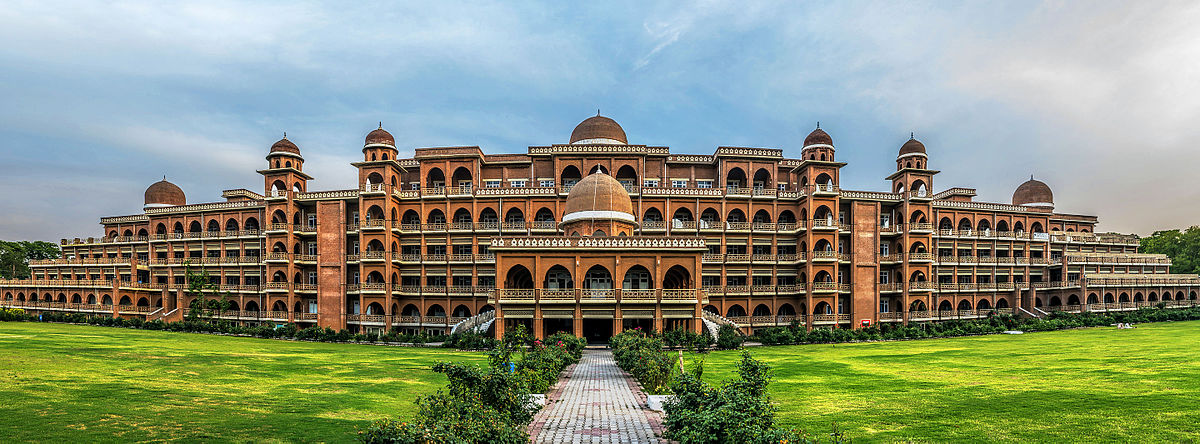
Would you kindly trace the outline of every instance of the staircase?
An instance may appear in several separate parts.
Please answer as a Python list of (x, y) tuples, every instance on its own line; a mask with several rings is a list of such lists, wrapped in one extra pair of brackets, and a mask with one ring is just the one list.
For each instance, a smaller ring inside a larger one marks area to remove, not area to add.
[(495, 311), (487, 311), (465, 319), (457, 323), (451, 329), (450, 335), (463, 332), (470, 331), (478, 333), (485, 333), (495, 321)]
[(1037, 314), (1037, 313), (1026, 310), (1024, 308), (1018, 307), (1018, 313), (1022, 314), (1026, 316), (1036, 318), (1040, 318), (1048, 313), (1046, 313), (1036, 308), (1034, 310), (1041, 313), (1041, 315)]
[(711, 338), (715, 341), (717, 338), (718, 332), (721, 325), (728, 325), (734, 328), (735, 330), (744, 335), (744, 334), (738, 325), (732, 321), (720, 315), (706, 311), (702, 311), (702, 320)]

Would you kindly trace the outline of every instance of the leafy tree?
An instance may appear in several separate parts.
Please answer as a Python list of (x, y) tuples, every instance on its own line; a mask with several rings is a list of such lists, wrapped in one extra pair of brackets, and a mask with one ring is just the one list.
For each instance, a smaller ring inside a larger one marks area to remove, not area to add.
[[(188, 288), (187, 293), (193, 298), (190, 304), (187, 317), (191, 320), (208, 319), (220, 313), (232, 309), (232, 304), (228, 292), (221, 292), (219, 284), (213, 281), (205, 269), (197, 273), (191, 269), (190, 263), (185, 263), (185, 275)], [(208, 299), (209, 292), (220, 296), (218, 298)]]
[(50, 242), (40, 241), (0, 241), (0, 277), (7, 279), (28, 279), (31, 275), (28, 264), (29, 260), (57, 259), (62, 255), (58, 245)]
[(1164, 254), (1172, 259), (1171, 273), (1184, 274), (1200, 274), (1200, 227), (1195, 226), (1182, 230), (1169, 230), (1155, 231), (1152, 236), (1141, 238), (1141, 251), (1145, 253), (1155, 253)]

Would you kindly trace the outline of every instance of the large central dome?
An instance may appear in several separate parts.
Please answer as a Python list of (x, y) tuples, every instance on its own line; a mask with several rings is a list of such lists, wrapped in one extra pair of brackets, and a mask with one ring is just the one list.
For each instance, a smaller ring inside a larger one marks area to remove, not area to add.
[(587, 144), (627, 144), (626, 134), (619, 124), (612, 119), (598, 115), (583, 120), (573, 131), (570, 138), (570, 144), (582, 143)]
[(1053, 194), (1049, 186), (1043, 182), (1031, 178), (1019, 186), (1014, 193), (1012, 200), (1013, 205), (1053, 208)]
[(602, 171), (597, 170), (574, 185), (571, 189), (566, 200), (566, 210), (562, 222), (566, 223), (584, 220), (619, 220), (635, 223), (632, 203), (628, 193), (622, 184), (612, 177)]
[(186, 198), (183, 190), (176, 185), (168, 181), (165, 178), (161, 181), (157, 182), (148, 187), (144, 195), (144, 209), (186, 205)]

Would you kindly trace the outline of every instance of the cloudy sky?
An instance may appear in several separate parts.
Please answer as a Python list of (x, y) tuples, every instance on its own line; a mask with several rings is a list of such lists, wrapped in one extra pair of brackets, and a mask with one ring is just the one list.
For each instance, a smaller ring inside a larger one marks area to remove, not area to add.
[(313, 189), (352, 188), (363, 136), (381, 120), (404, 151), (426, 146), (478, 145), (489, 153), (524, 152), (528, 146), (565, 142), (575, 124), (599, 110), (621, 123), (632, 142), (670, 146), (674, 152), (712, 153), (717, 145), (776, 146), (794, 157), (817, 120), (834, 138), (843, 169), (842, 188), (884, 190), (897, 150), (912, 130), (928, 147), (937, 190), (955, 186), (977, 187), (980, 200), (1007, 202), (1016, 186), (1032, 174), (1052, 185), (1058, 211), (1099, 215), (1102, 230), (1142, 233), (1197, 224), (1200, 216), (1200, 2), (984, 2), (953, 6), (902, 2), (807, 4), (796, 2), (649, 2), (414, 4), (223, 3), (17, 1), (0, 5), (0, 239), (46, 239), (100, 235), (98, 217), (140, 213), (144, 188), (164, 175), (187, 191), (189, 202), (216, 201), (224, 188), (262, 188), (263, 155), (284, 131), (302, 148)]

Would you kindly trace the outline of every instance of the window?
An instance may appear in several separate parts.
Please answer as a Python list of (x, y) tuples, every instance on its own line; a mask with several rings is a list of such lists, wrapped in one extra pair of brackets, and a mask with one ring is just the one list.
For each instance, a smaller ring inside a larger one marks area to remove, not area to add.
[(308, 272), (308, 284), (316, 285), (317, 283), (317, 272), (313, 271), (309, 271), (311, 272)]
[(880, 255), (886, 255), (890, 254), (890, 244), (885, 242), (880, 244), (879, 251), (880, 251)]
[(510, 182), (510, 186), (516, 188), (522, 188), (526, 186), (526, 180), (513, 180), (511, 181)]
[(712, 188), (713, 183), (712, 180), (698, 180), (697, 183), (697, 187), (700, 188)]
[(543, 179), (539, 181), (539, 186), (545, 188), (552, 188), (556, 185), (553, 179)]
[(644, 179), (643, 186), (646, 187), (658, 187), (659, 185), (659, 179)]
[(357, 284), (360, 282), (360, 275), (358, 271), (354, 271), (352, 275), (352, 283)]
[(882, 299), (880, 302), (880, 312), (890, 312), (890, 306), (889, 302), (891, 302), (887, 299)]
[(786, 189), (786, 183), (780, 183), (777, 185), (777, 189), (780, 191), (785, 191)]
[(316, 255), (317, 253), (317, 244), (314, 242), (310, 242), (307, 244), (308, 254), (309, 255)]
[(307, 218), (308, 220), (308, 226), (311, 227), (315, 227), (317, 222), (316, 223), (317, 219), (315, 214), (308, 214)]
[(885, 228), (890, 227), (891, 221), (891, 214), (881, 214), (880, 219), (880, 226)]
[(880, 271), (879, 276), (879, 283), (884, 284), (890, 283), (890, 275), (888, 271)]
[(413, 182), (411, 183), (410, 184), (410, 189), (413, 190), (420, 190), (420, 184), (417, 182)]
[(355, 240), (356, 241), (352, 241), (351, 250), (353, 255), (354, 254), (359, 254), (360, 248), (360, 246), (359, 241)]
[(686, 188), (687, 186), (687, 180), (672, 180), (672, 187), (675, 188)]
[(500, 186), (500, 181), (498, 180), (485, 180), (484, 183), (486, 188), (499, 188)]
[(452, 276), (452, 283), (454, 287), (471, 287), (471, 276), (468, 275), (464, 276)]

